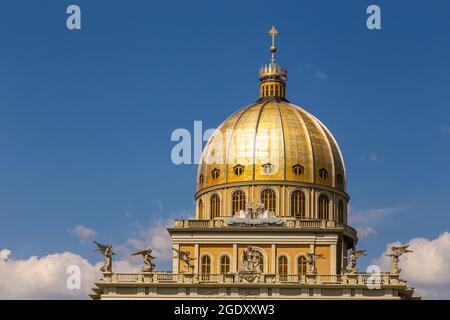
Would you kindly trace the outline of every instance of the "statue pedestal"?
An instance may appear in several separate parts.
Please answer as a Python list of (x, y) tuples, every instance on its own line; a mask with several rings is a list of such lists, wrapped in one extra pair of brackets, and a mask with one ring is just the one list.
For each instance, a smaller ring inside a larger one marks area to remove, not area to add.
[(309, 273), (305, 275), (305, 279), (306, 283), (316, 283), (316, 273)]
[(183, 277), (179, 277), (184, 279), (183, 281), (186, 283), (193, 283), (194, 275), (191, 273), (185, 273), (184, 272)]
[(103, 276), (102, 281), (105, 282), (112, 282), (113, 280), (113, 273), (111, 272), (103, 272)]
[(347, 282), (349, 284), (357, 284), (358, 282), (358, 275), (356, 274), (346, 274)]
[(149, 282), (149, 283), (153, 282), (153, 273), (149, 272), (146, 272), (142, 273), (142, 282)]

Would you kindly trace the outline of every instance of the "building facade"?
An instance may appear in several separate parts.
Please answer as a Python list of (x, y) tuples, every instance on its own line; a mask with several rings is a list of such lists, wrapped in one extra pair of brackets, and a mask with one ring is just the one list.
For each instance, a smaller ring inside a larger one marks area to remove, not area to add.
[(235, 112), (218, 127), (205, 146), (198, 169), (195, 198), (196, 215), (194, 220), (177, 220), (168, 230), (173, 241), (174, 254), (172, 272), (145, 272), (137, 274), (105, 273), (103, 279), (96, 283), (92, 297), (104, 299), (128, 298), (161, 299), (249, 298), (258, 299), (320, 299), (324, 298), (341, 299), (355, 298), (368, 299), (413, 299), (413, 290), (396, 274), (387, 273), (371, 274), (356, 272), (356, 257), (353, 270), (347, 268), (357, 243), (357, 233), (347, 222), (349, 196), (346, 192), (346, 172), (343, 156), (331, 132), (314, 116), (286, 99), (287, 71), (275, 61), (275, 36), (279, 33), (273, 27), (269, 33), (272, 37), (271, 62), (259, 69), (260, 95), (257, 101)]

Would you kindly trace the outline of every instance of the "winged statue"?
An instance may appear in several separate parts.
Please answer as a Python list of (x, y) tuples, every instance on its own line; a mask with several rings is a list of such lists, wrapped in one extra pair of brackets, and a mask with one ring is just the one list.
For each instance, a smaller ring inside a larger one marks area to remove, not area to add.
[(392, 257), (391, 268), (391, 273), (397, 275), (402, 271), (399, 267), (399, 257), (405, 253), (412, 253), (413, 251), (408, 249), (409, 245), (404, 245), (402, 246), (392, 246), (391, 248), (391, 252), (390, 254), (386, 254), (386, 256)]
[(346, 269), (350, 274), (354, 274), (358, 272), (357, 265), (357, 259), (363, 256), (366, 256), (366, 250), (358, 250), (352, 249), (349, 256), (343, 257), (349, 259)]
[(307, 253), (306, 254), (306, 261), (308, 268), (307, 273), (310, 274), (316, 274), (317, 272), (316, 264), (316, 260), (319, 259), (323, 258), (323, 254)]
[(116, 255), (112, 250), (112, 244), (102, 244), (94, 240), (93, 242), (97, 245), (98, 249), (94, 250), (96, 252), (100, 252), (104, 257), (104, 264), (100, 269), (102, 272), (107, 273), (111, 273), (112, 271), (112, 255)]
[(197, 259), (195, 258), (190, 257), (190, 252), (188, 251), (183, 251), (173, 248), (171, 249), (174, 251), (175, 251), (177, 255), (173, 257), (176, 258), (177, 258), (184, 263), (185, 268), (188, 270), (194, 269), (194, 265), (191, 264), (191, 260), (192, 261)]
[(155, 266), (155, 265), (153, 262), (153, 261), (156, 257), (155, 258), (152, 254), (151, 255), (152, 251), (149, 247), (148, 249), (137, 251), (131, 254), (132, 256), (136, 256), (140, 255), (142, 256), (144, 261), (144, 265), (141, 270), (143, 271), (141, 272), (151, 272), (154, 270)]

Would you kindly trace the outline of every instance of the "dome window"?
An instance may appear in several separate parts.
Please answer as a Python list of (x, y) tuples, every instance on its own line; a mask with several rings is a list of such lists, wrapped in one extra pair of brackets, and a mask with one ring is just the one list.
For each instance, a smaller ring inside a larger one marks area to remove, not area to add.
[(211, 219), (213, 219), (220, 216), (220, 199), (218, 194), (213, 194), (210, 200), (210, 213)]
[(199, 182), (201, 185), (202, 183), (203, 185), (204, 179), (203, 175), (200, 175), (199, 178)]
[(246, 198), (245, 194), (242, 190), (238, 190), (234, 192), (232, 196), (232, 213), (234, 214), (238, 213), (242, 210), (245, 210), (246, 202)]
[(343, 178), (341, 174), (337, 175), (337, 180), (338, 184), (342, 184), (343, 182)]
[(270, 212), (274, 213), (276, 208), (276, 196), (275, 191), (274, 191), (271, 189), (265, 189), (261, 192), (260, 199), (261, 201), (264, 205), (264, 209), (269, 211)]
[(295, 165), (294, 165), (292, 169), (294, 174), (298, 176), (303, 174), (304, 170), (304, 169), (301, 165), (297, 164)]
[(326, 195), (322, 194), (322, 196), (321, 194), (318, 201), (319, 203), (319, 219), (324, 220), (328, 220), (329, 218), (329, 199)]
[(325, 179), (327, 178), (328, 174), (327, 170), (323, 168), (319, 170), (319, 174), (320, 178)]
[(274, 166), (272, 164), (268, 163), (262, 165), (262, 170), (264, 174), (272, 174), (274, 171)]
[(212, 178), (214, 179), (218, 179), (218, 178), (220, 175), (220, 170), (216, 168), (212, 170), (211, 175), (212, 173)]
[(235, 175), (239, 176), (243, 174), (244, 170), (244, 167), (241, 165), (237, 165), (235, 166), (234, 166), (233, 170)]

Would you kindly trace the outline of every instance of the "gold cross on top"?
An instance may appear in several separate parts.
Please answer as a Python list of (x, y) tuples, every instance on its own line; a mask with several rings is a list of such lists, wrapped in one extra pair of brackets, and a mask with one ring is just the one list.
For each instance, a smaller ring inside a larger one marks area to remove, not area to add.
[(279, 33), (277, 29), (276, 29), (274, 25), (272, 25), (272, 27), (268, 32), (267, 34), (271, 36), (272, 38), (272, 47), (275, 47), (275, 38)]

